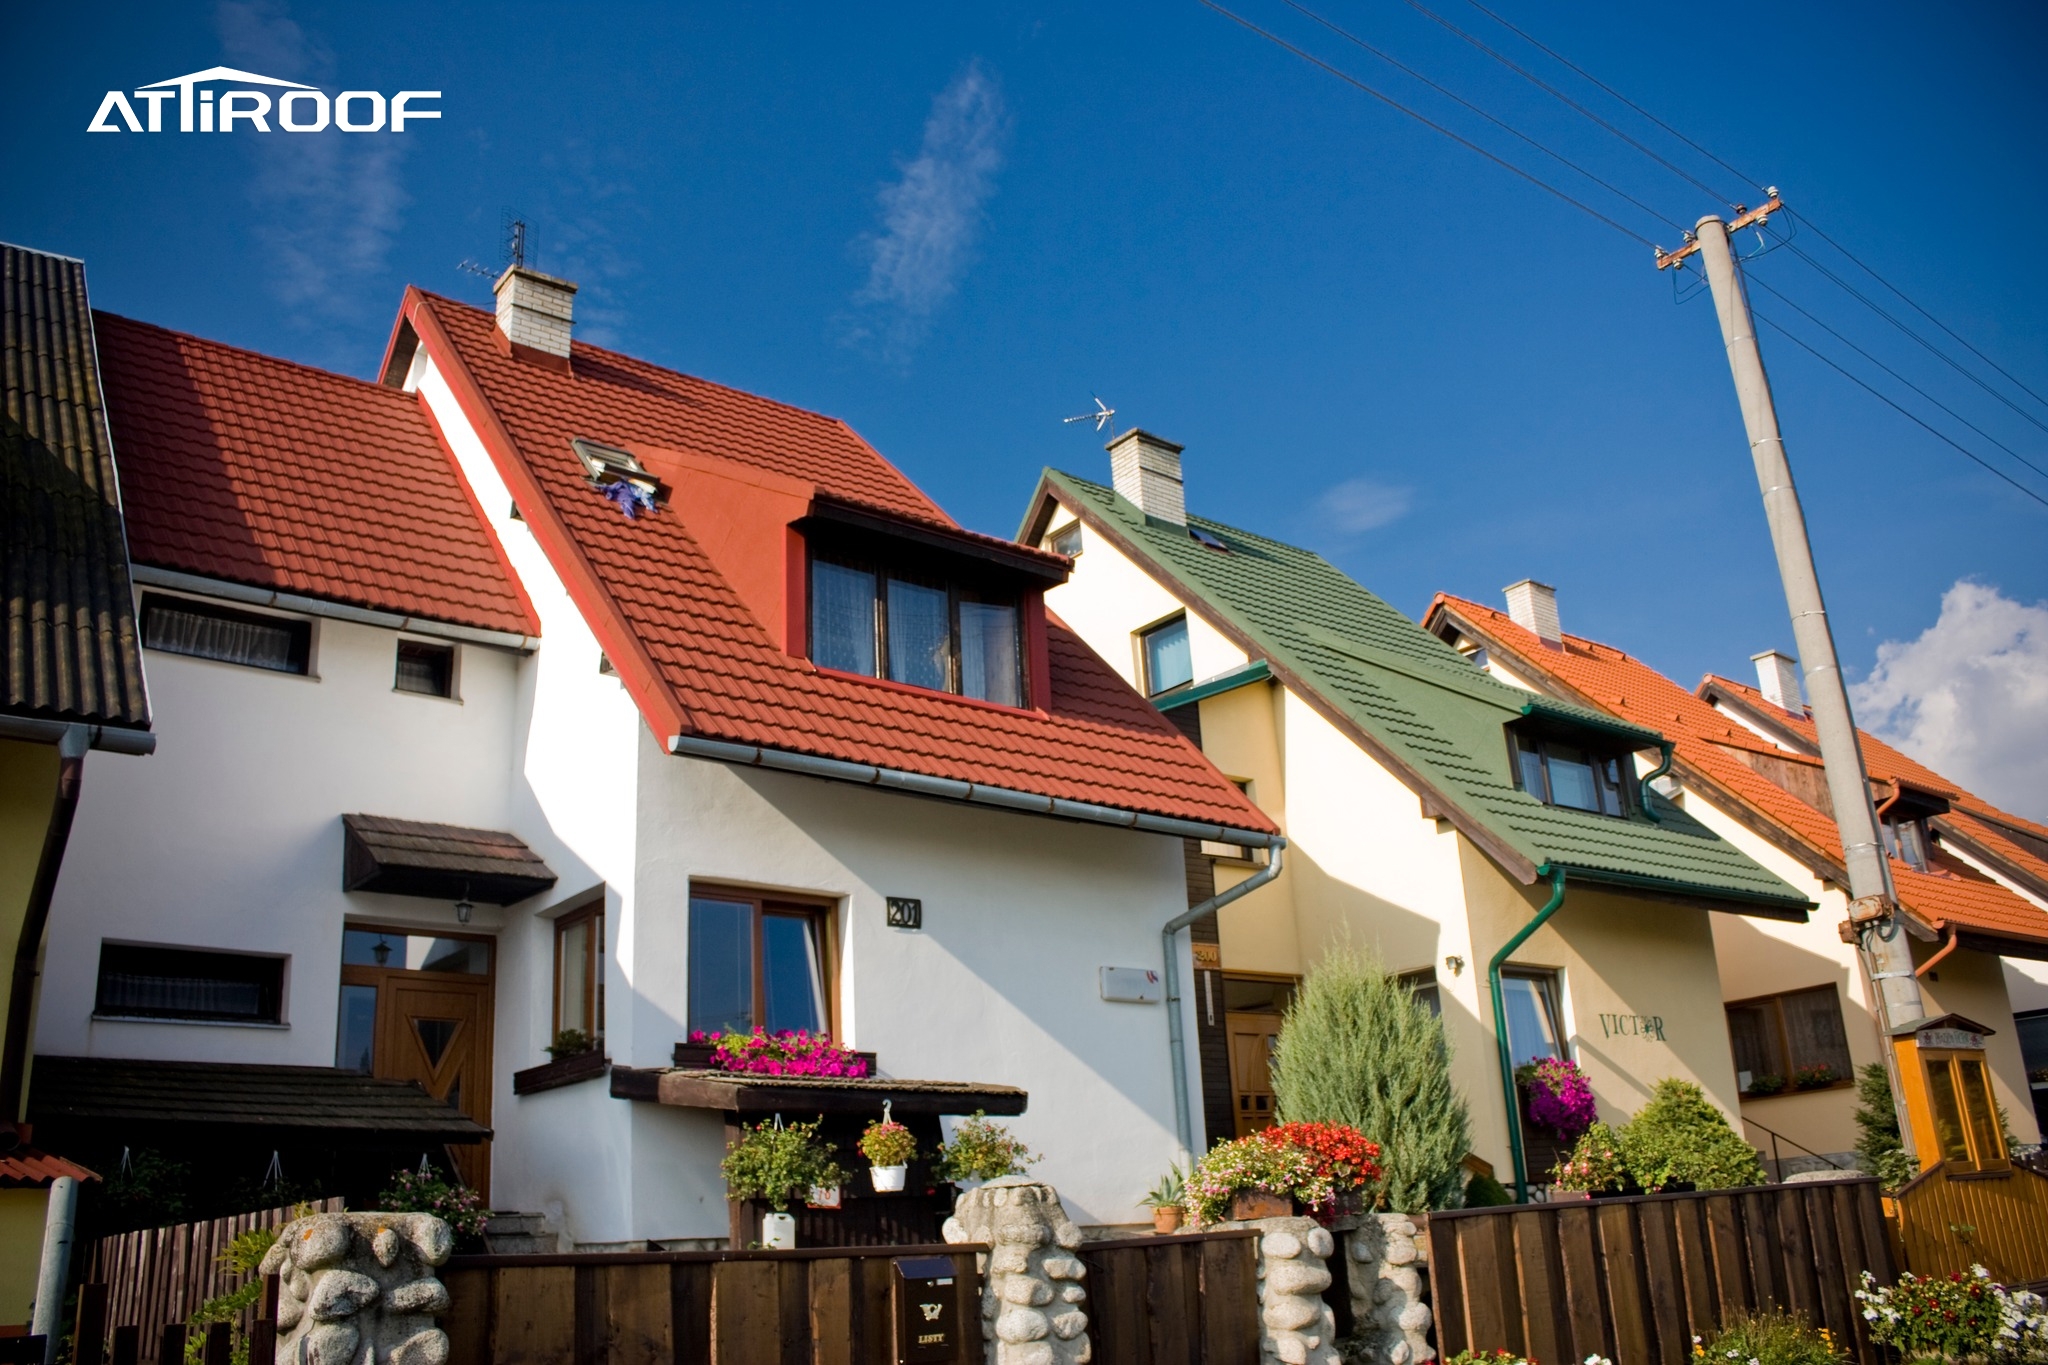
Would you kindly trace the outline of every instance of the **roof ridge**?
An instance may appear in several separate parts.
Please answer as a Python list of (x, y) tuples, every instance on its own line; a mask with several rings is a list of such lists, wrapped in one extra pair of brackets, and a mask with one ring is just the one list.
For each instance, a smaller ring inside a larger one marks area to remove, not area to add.
[(336, 380), (403, 401), (410, 401), (411, 395), (384, 385), (336, 370), (268, 353), (246, 346), (94, 307), (94, 321), (111, 320), (121, 325), (142, 328), (165, 335), (192, 341), (211, 348), (229, 352), (269, 364)]

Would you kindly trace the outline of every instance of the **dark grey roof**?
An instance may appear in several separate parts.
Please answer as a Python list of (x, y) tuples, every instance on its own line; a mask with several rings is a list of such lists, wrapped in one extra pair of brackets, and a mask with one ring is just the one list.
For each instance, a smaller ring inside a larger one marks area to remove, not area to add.
[(557, 881), (556, 873), (516, 835), (505, 832), (361, 814), (344, 814), (344, 889), (409, 895), (448, 900), (467, 899), (507, 905), (545, 890)]
[(314, 1129), (396, 1134), (459, 1143), (487, 1140), (491, 1131), (409, 1081), (381, 1079), (333, 1068), (37, 1055), (28, 1110), (37, 1123), (114, 1122), (184, 1126), (210, 1125), (243, 1129)]
[(0, 490), (0, 586), (5, 592), (5, 676), (0, 681), (0, 713), (141, 729), (149, 722), (114, 455), (108, 431), (83, 263), (0, 243)]
[(879, 1117), (884, 1100), (891, 1102), (897, 1114), (956, 1115), (979, 1111), (995, 1115), (1017, 1115), (1025, 1112), (1029, 1094), (1020, 1088), (996, 1084), (873, 1077), (855, 1078), (768, 1075), (685, 1068), (613, 1068), (610, 1076), (613, 1097), (746, 1114), (871, 1113)]

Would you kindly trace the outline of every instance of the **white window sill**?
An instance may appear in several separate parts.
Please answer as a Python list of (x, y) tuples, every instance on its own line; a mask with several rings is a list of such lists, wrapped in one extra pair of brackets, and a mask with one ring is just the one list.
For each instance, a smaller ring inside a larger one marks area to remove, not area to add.
[(94, 1013), (90, 1017), (93, 1023), (111, 1022), (155, 1025), (253, 1029), (278, 1031), (289, 1030), (289, 1023), (278, 1023), (250, 1021), (186, 1019), (149, 1016), (128, 1016)]

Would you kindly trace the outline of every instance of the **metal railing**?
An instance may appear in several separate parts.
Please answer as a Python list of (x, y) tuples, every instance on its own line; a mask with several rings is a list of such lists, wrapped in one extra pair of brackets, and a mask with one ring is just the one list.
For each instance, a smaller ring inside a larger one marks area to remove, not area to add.
[(1779, 1182), (1783, 1182), (1783, 1161), (1779, 1148), (1780, 1141), (1793, 1147), (1798, 1151), (1823, 1162), (1829, 1168), (1842, 1171), (1850, 1171), (1855, 1169), (1843, 1166), (1825, 1154), (1816, 1152), (1745, 1115), (1741, 1119), (1746, 1126), (1755, 1128), (1767, 1134), (1771, 1142), (1771, 1161)]

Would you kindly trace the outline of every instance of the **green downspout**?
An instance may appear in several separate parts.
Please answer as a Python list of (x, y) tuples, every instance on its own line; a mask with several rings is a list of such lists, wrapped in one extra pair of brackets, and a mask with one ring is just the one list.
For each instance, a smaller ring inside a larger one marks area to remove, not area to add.
[(1655, 812), (1651, 797), (1651, 783), (1667, 774), (1673, 761), (1675, 746), (1671, 740), (1663, 740), (1661, 744), (1662, 756), (1660, 765), (1639, 779), (1643, 811), (1651, 822), (1661, 824), (1661, 817)]
[(1517, 948), (1558, 911), (1564, 901), (1566, 876), (1564, 867), (1547, 864), (1537, 870), (1540, 876), (1547, 872), (1553, 888), (1549, 900), (1525, 926), (1502, 946), (1490, 961), (1488, 970), (1501, 1081), (1506, 1109), (1507, 1125), (1518, 1203), (1527, 1201), (1527, 1176), (1512, 1053), (1505, 1016), (1501, 977), (1502, 967)]

